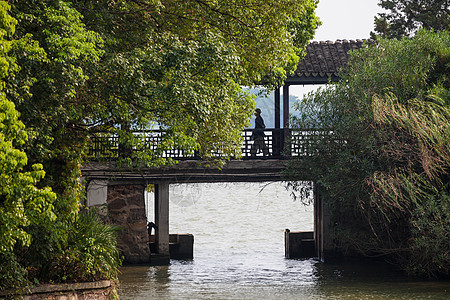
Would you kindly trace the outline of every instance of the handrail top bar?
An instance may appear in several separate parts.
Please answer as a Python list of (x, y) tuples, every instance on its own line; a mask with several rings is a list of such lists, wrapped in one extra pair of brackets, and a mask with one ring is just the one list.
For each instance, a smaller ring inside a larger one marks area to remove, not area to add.
[[(261, 130), (266, 131), (277, 131), (277, 130), (281, 131), (287, 129), (291, 131), (323, 131), (327, 129), (306, 128), (266, 128)], [(152, 132), (166, 132), (169, 130), (159, 129), (143, 129), (141, 130), (131, 130), (128, 132), (133, 133), (141, 133)], [(91, 133), (114, 133), (114, 130), (99, 130), (98, 131), (94, 131)], [(241, 131), (247, 132), (252, 131), (255, 129), (253, 128), (246, 128)]]

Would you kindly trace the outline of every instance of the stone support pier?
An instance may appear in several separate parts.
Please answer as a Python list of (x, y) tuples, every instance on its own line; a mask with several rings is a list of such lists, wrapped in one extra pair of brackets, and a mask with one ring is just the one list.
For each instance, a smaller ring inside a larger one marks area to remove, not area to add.
[(118, 234), (118, 244), (124, 259), (124, 263), (148, 263), (150, 259), (149, 239), (147, 229), (147, 221), (144, 196), (146, 185), (142, 183), (122, 182), (110, 182), (106, 180), (92, 180), (87, 187), (87, 206), (94, 206), (106, 222), (121, 228)]
[(155, 209), (155, 229), (156, 251), (155, 255), (150, 255), (149, 237), (147, 227), (147, 219), (145, 205), (145, 194), (146, 185), (141, 181), (126, 181), (118, 182), (103, 180), (92, 180), (87, 187), (87, 206), (96, 206), (100, 215), (109, 223), (121, 228), (118, 235), (118, 242), (121, 252), (124, 257), (124, 262), (133, 264), (148, 263), (153, 259), (157, 262), (168, 262), (170, 256), (169, 239), (169, 181), (155, 183), (155, 197), (154, 201)]
[(146, 186), (143, 184), (128, 184), (118, 185), (108, 185), (107, 199), (108, 217), (109, 222), (122, 228), (119, 234), (119, 244), (125, 259), (125, 263), (148, 263), (150, 259), (149, 239), (147, 229), (147, 218), (145, 212), (145, 205), (144, 194)]

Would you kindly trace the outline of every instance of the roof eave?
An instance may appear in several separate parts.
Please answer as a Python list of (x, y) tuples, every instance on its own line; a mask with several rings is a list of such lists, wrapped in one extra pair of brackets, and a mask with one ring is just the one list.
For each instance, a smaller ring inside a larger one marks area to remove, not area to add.
[(329, 76), (297, 76), (287, 77), (285, 81), (285, 84), (290, 85), (306, 85), (323, 84), (327, 84), (331, 82), (338, 82), (340, 78), (337, 75), (333, 74)]

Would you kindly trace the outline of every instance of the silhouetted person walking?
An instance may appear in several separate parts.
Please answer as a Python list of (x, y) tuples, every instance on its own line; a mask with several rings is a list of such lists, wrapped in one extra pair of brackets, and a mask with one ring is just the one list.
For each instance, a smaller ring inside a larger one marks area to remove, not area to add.
[(250, 150), (251, 157), (255, 157), (257, 152), (261, 151), (262, 150), (264, 156), (267, 156), (269, 153), (268, 147), (266, 145), (264, 139), (264, 132), (265, 126), (263, 118), (261, 116), (261, 110), (258, 108), (256, 108), (254, 113), (256, 117), (255, 122), (255, 127), (253, 131), (252, 136), (251, 138), (254, 142)]

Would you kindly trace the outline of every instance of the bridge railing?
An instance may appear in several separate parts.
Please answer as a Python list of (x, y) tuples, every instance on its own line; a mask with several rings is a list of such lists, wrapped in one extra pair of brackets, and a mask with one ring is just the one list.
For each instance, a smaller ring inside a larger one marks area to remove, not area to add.
[[(253, 137), (253, 129), (247, 129), (242, 132), (242, 140), (241, 147), (243, 159), (259, 159), (267, 157), (278, 159), (284, 159), (290, 156), (303, 156), (308, 155), (308, 144), (312, 143), (314, 137), (321, 133), (320, 131), (307, 129), (301, 130), (269, 129), (264, 129), (264, 141), (265, 151), (260, 147), (256, 147)], [(130, 151), (139, 151), (135, 149), (128, 149), (121, 145), (119, 135), (107, 132), (98, 132), (91, 136), (87, 155), (89, 159), (110, 159), (119, 157), (130, 153)], [(147, 149), (153, 151), (158, 151), (158, 145), (163, 141), (165, 132), (160, 130), (152, 130), (150, 131), (139, 131), (133, 132), (134, 137)], [(162, 151), (161, 156), (181, 160), (196, 159), (199, 157), (194, 153), (174, 147), (173, 149)]]

